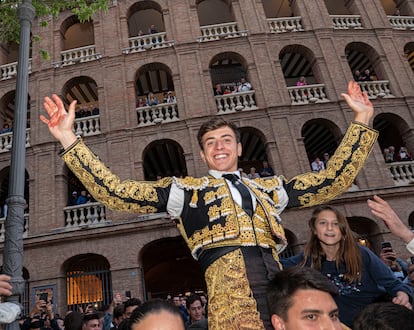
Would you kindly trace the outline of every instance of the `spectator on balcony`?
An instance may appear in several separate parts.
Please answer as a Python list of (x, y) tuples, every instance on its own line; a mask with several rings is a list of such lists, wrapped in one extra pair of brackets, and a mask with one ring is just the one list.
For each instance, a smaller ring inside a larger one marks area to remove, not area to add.
[(412, 160), (412, 156), (411, 155), (405, 147), (400, 147), (399, 151), (396, 156), (396, 160), (399, 161), (410, 161)]
[(359, 81), (372, 81), (372, 79), (371, 74), (369, 69), (368, 70), (367, 68), (361, 76), (361, 80)]
[(89, 108), (90, 115), (95, 116), (95, 115), (99, 115), (99, 109), (96, 104), (91, 104)]
[(240, 173), (240, 177), (243, 178), (248, 178), (248, 175), (244, 172), (243, 168), (239, 167), (241, 168), (238, 168), (238, 172)]
[(154, 24), (153, 24), (149, 27), (148, 32), (150, 34), (154, 34), (158, 33), (158, 32)]
[(361, 75), (360, 71), (359, 70), (355, 70), (354, 73), (353, 77), (356, 82), (361, 81), (362, 76)]
[(78, 205), (77, 204), (78, 195), (77, 191), (73, 191), (72, 194), (69, 199), (68, 204), (70, 206)]
[(221, 84), (216, 84), (214, 90), (214, 96), (223, 95), (224, 93), (223, 89), (222, 88)]
[(87, 192), (86, 190), (82, 190), (76, 201), (76, 205), (79, 205), (86, 204), (88, 200), (87, 197)]
[(0, 131), (0, 134), (3, 134), (8, 133), (12, 131), (12, 129), (8, 123), (4, 123), (3, 127)]
[(169, 92), (164, 93), (164, 103), (175, 103), (176, 101), (176, 97), (173, 93), (172, 91), (167, 91)]
[(322, 160), (324, 164), (324, 165), (326, 169), (326, 165), (330, 158), (330, 157), (329, 153), (325, 152), (323, 155), (323, 160)]
[(316, 157), (312, 163), (311, 164), (312, 171), (317, 172), (318, 172), (325, 169), (324, 163), (321, 161), (319, 157)]
[(267, 161), (263, 161), (262, 164), (262, 168), (260, 172), (260, 176), (262, 177), (266, 177), (273, 176), (274, 174), (274, 172), (272, 168), (270, 167), (268, 162)]
[(251, 90), (252, 88), (251, 84), (248, 82), (247, 81), (245, 77), (242, 77), (241, 80), (241, 82), (239, 86), (238, 87), (238, 92), (243, 92)]
[(260, 177), (259, 173), (256, 172), (256, 168), (255, 167), (251, 167), (250, 170), (249, 175), (248, 173), (248, 178), (254, 180), (252, 179), (260, 178)]
[(77, 118), (82, 118), (86, 116), (86, 112), (84, 107), (82, 106), (76, 111), (75, 116)]
[(229, 86), (225, 87), (225, 88), (223, 92), (223, 96), (224, 95), (232, 94), (232, 92)]
[(385, 148), (384, 147), (383, 152), (384, 159), (386, 163), (390, 163), (393, 162), (393, 158), (390, 154), (389, 148)]
[(391, 145), (391, 146), (388, 147), (390, 156), (393, 162), (397, 160), (396, 159), (395, 147)]
[(393, 16), (401, 16), (400, 9), (398, 8), (396, 8), (394, 13)]
[(296, 86), (300, 87), (303, 86), (307, 85), (307, 84), (306, 80), (304, 76), (300, 76), (299, 80), (297, 81)]
[(149, 106), (154, 106), (159, 104), (159, 100), (156, 98), (152, 92), (151, 91), (148, 95), (147, 99), (146, 100), (146, 105)]
[(142, 30), (139, 30), (137, 36), (143, 36), (144, 34)]
[(146, 102), (143, 98), (139, 98), (137, 101), (136, 106), (136, 108), (139, 108), (147, 106)]

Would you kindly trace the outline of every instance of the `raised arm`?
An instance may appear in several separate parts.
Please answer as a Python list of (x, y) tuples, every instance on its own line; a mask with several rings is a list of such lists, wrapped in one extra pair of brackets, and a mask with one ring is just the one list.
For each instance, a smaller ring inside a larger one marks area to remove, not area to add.
[(362, 92), (358, 83), (354, 81), (350, 81), (348, 84), (348, 94), (344, 93), (340, 94), (344, 97), (350, 108), (354, 111), (354, 121), (361, 123), (365, 125), (369, 125), (371, 119), (374, 113), (374, 109), (372, 104), (368, 98), (367, 92)]
[(378, 196), (374, 195), (373, 198), (367, 201), (368, 206), (371, 210), (372, 214), (384, 221), (385, 224), (392, 233), (402, 239), (407, 244), (414, 239), (414, 234), (401, 220), (395, 212), (387, 202)]
[(52, 94), (52, 99), (46, 96), (44, 99), (44, 108), (48, 115), (48, 119), (45, 115), (40, 115), (41, 121), (47, 125), (51, 134), (61, 143), (64, 149), (72, 145), (76, 140), (76, 136), (72, 130), (75, 118), (75, 112), (76, 100), (71, 103), (67, 112), (62, 101), (56, 94)]

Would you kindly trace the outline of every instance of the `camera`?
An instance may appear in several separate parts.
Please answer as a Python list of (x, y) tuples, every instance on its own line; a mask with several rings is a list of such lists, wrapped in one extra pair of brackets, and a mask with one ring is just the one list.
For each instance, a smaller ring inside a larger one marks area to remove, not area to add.
[[(390, 242), (382, 242), (381, 246), (383, 251), (386, 252), (393, 252), (393, 250), (392, 246)], [(387, 257), (387, 259), (391, 261), (395, 261), (396, 259), (395, 257), (391, 256)]]
[(47, 304), (48, 300), (48, 294), (45, 292), (41, 293), (40, 292), (39, 299), (40, 300), (42, 300), (46, 302)]

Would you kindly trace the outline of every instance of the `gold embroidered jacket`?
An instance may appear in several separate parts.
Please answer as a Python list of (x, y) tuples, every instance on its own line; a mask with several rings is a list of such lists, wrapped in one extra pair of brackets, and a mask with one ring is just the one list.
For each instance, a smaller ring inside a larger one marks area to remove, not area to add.
[(153, 182), (126, 180), (121, 182), (118, 176), (114, 175), (89, 149), (80, 139), (61, 154), (68, 166), (78, 177), (93, 197), (111, 209), (143, 213), (165, 212), (171, 188), (174, 184), (184, 191), (184, 202), (183, 211), (177, 222), (180, 231), (196, 259), (200, 250), (222, 246), (243, 246), (256, 245), (272, 248), (275, 257), (285, 247), (286, 242), (279, 215), (285, 207), (308, 207), (327, 202), (345, 191), (351, 185), (370, 152), (378, 134), (375, 130), (358, 123), (351, 123), (341, 143), (323, 171), (305, 173), (288, 180), (282, 177), (266, 179), (243, 180), (256, 195), (257, 205), (254, 215), (251, 219), (238, 204), (234, 202), (225, 180), (208, 177), (197, 178), (187, 177), (182, 179), (169, 177)]

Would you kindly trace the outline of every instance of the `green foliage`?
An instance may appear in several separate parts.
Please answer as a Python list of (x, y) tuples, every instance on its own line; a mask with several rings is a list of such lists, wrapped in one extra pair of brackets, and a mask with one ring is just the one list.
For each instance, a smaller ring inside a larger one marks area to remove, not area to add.
[[(32, 4), (35, 9), (35, 15), (39, 22), (40, 26), (47, 27), (47, 19), (51, 16), (55, 18), (62, 12), (68, 10), (72, 11), (78, 18), (80, 22), (84, 22), (89, 21), (96, 12), (100, 10), (106, 11), (111, 0), (32, 0)], [(0, 0), (0, 43), (19, 42), (20, 24), (17, 12), (18, 5), (23, 1), (21, 0)]]

